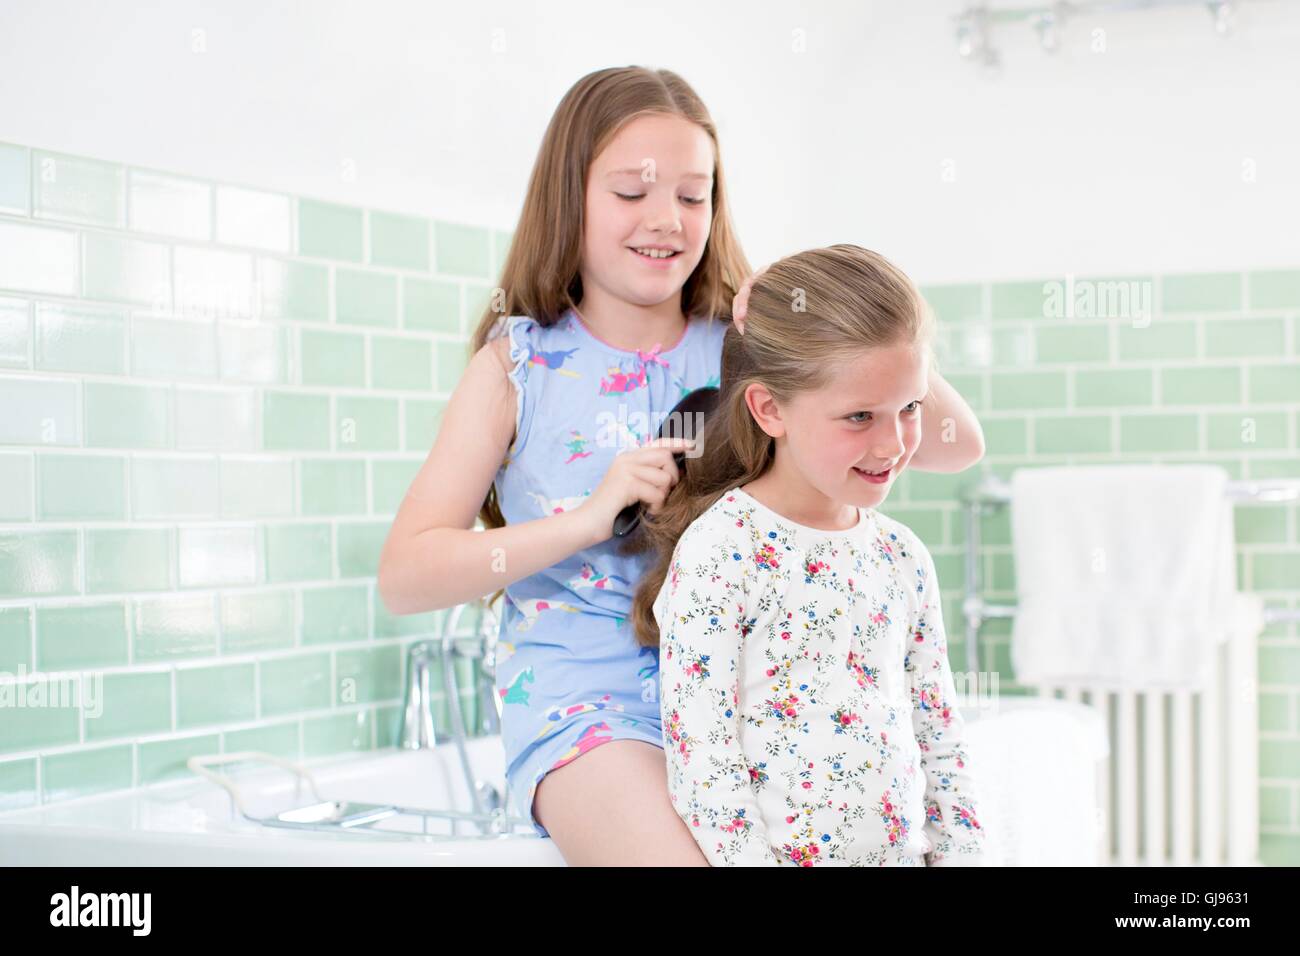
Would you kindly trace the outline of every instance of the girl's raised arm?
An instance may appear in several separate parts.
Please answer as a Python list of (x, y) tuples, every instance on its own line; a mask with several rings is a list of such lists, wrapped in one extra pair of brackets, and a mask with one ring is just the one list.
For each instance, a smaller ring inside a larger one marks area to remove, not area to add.
[(925, 471), (944, 473), (960, 472), (979, 461), (985, 453), (984, 437), (978, 419), (960, 394), (933, 368), (929, 374), (931, 386), (929, 394), (922, 405), (922, 440), (911, 458), (909, 467)]
[(475, 600), (552, 565), (598, 542), (588, 514), (575, 510), (490, 530), (472, 529), (492, 481), (514, 439), (516, 402), (508, 376), (508, 340), (502, 336), (486, 343), (471, 360), (444, 411), (442, 424), (428, 457), (413, 480), (397, 512), (380, 556), (377, 587), (387, 610), (400, 615), (436, 610)]

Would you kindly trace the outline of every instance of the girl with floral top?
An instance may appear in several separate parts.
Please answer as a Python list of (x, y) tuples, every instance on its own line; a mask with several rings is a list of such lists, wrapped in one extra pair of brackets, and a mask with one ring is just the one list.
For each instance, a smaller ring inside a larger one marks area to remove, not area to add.
[(715, 865), (983, 865), (985, 839), (950, 665), (933, 558), (911, 529), (877, 510), (922, 441), (922, 404), (929, 399), (934, 318), (908, 278), (876, 253), (848, 244), (796, 254), (769, 266), (736, 298), (734, 324), (724, 339), (721, 396), (663, 509), (644, 519), (659, 560), (639, 586), (632, 610), (639, 644), (660, 647), (660, 699), (670, 799), (707, 858)]

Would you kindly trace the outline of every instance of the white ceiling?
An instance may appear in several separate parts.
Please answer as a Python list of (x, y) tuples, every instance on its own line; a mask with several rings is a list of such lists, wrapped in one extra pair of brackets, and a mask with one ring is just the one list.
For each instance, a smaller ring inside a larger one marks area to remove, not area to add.
[[(755, 263), (811, 245), (853, 240), (880, 249), (922, 281), (1118, 271), (1174, 271), (1300, 264), (1296, 225), (1300, 209), (1300, 4), (1284, 0), (1240, 3), (1236, 36), (1218, 38), (1203, 7), (1116, 14), (1073, 25), (1061, 54), (1047, 56), (1024, 25), (994, 34), (1005, 64), (999, 77), (986, 75), (956, 55), (951, 16), (961, 5), (937, 0), (689, 2), (487, 2), (451, 4), (388, 1), (0, 0), (0, 139), (359, 204), (512, 228), (541, 133), (563, 90), (589, 70), (633, 62), (682, 72), (707, 102), (718, 124), (742, 240)], [(1106, 52), (1092, 52), (1093, 28), (1105, 29)], [(1241, 180), (1247, 162), (1257, 169), (1253, 183)], [(207, 50), (192, 50), (197, 29)]]

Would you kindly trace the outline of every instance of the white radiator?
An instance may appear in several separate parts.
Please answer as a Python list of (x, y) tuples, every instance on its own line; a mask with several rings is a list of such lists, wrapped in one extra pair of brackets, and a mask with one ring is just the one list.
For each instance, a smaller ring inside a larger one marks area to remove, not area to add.
[(1118, 691), (1086, 686), (1044, 686), (1035, 688), (1039, 694), (1084, 703), (1098, 710), (1108, 726), (1111, 749), (1098, 784), (1102, 865), (1136, 866), (1259, 865), (1257, 635), (1231, 638), (1218, 647), (1217, 681), (1204, 691), (1153, 692), (1138, 689)]

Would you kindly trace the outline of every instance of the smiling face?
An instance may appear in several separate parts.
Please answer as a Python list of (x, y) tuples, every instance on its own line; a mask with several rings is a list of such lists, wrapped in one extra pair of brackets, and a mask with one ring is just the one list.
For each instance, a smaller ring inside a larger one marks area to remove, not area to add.
[[(885, 500), (897, 474), (906, 467), (921, 440), (922, 402), (928, 390), (927, 364), (921, 351), (911, 344), (866, 349), (838, 364), (829, 383), (820, 390), (797, 393), (790, 402), (778, 405), (763, 386), (749, 385), (751, 411), (765, 432), (778, 439), (777, 459), (771, 471), (773, 481), (809, 514), (834, 513), (840, 503), (873, 508)], [(871, 482), (858, 471), (889, 471), (881, 480)]]
[[(653, 114), (637, 117), (622, 128), (593, 161), (587, 181), (581, 269), (585, 294), (595, 289), (619, 300), (641, 306), (655, 306), (679, 294), (703, 255), (711, 226), (714, 155), (710, 138), (702, 128), (676, 115)], [(634, 251), (651, 248), (676, 252), (668, 258), (655, 258)]]

